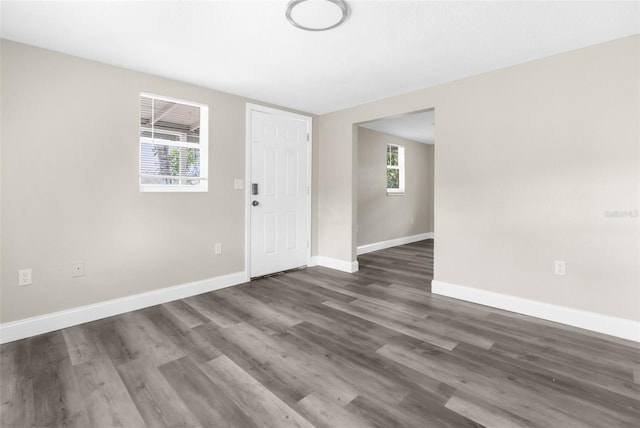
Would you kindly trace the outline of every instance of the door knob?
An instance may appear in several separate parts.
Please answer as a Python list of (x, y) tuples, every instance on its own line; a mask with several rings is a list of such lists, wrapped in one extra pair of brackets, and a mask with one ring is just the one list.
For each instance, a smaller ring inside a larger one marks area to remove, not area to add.
[(259, 202), (257, 200), (253, 200), (255, 201), (252, 201), (252, 206), (254, 206), (254, 207), (259, 205)]

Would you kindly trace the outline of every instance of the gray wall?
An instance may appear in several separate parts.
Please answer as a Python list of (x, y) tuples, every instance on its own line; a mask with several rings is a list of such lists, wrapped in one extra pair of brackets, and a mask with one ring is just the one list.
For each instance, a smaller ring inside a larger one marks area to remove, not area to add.
[[(131, 71), (7, 41), (2, 41), (1, 122), (2, 185), (1, 202), (1, 322), (7, 322), (152, 290), (244, 271), (245, 212), (243, 191), (233, 189), (233, 179), (245, 177), (245, 111), (247, 99), (162, 78)], [(209, 104), (210, 132), (209, 193), (139, 193), (138, 188), (138, 115), (140, 91)], [(33, 285), (17, 288), (17, 269), (33, 268)], [(85, 262), (85, 277), (71, 279), (71, 263), (80, 260)], [(223, 255), (214, 255), (215, 242), (223, 243)], [(317, 233), (314, 214), (313, 238), (314, 252)], [(318, 177), (314, 167), (313, 180), (316, 189)], [(317, 127), (314, 131), (317, 154)]]
[[(433, 232), (433, 174), (434, 146), (420, 143), (358, 126), (357, 144), (358, 148), (358, 226), (357, 245), (360, 246), (429, 232)], [(405, 146), (405, 195), (388, 195), (386, 191), (386, 155), (387, 143)]]
[[(640, 35), (621, 39), (321, 116), (320, 121), (319, 254), (350, 262), (356, 259), (357, 185), (357, 157), (354, 124), (435, 107), (438, 153), (435, 159), (435, 280), (632, 320), (640, 320), (640, 220), (636, 214), (639, 207), (640, 136), (639, 127), (640, 108)], [(567, 276), (553, 275), (553, 259), (567, 261)], [(624, 217), (612, 217), (606, 213), (618, 211), (632, 213)]]

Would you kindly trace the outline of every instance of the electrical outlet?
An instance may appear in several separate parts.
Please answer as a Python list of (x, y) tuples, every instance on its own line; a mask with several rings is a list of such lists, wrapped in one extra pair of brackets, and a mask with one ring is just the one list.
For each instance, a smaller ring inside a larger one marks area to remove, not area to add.
[(554, 263), (554, 274), (564, 276), (566, 273), (566, 265), (565, 261), (559, 260), (555, 260)]
[(217, 256), (218, 255), (222, 254), (222, 244), (220, 243), (216, 243), (214, 247), (214, 252)]
[(29, 267), (29, 269), (22, 269), (18, 271), (18, 286), (22, 286), (31, 285), (32, 283), (32, 271)]
[(413, 225), (414, 223), (414, 219), (412, 216), (410, 219), (410, 224)]
[(72, 277), (79, 277), (84, 276), (84, 263), (82, 262), (74, 262), (72, 265)]

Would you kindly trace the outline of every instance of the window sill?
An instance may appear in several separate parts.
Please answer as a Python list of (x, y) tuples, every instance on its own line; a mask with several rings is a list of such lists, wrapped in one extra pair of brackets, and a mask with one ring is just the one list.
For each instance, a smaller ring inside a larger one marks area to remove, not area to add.
[(404, 196), (405, 194), (405, 192), (391, 192), (387, 191), (387, 196)]
[(152, 185), (140, 185), (139, 190), (142, 193), (169, 193), (192, 192), (207, 192), (208, 190), (206, 186), (174, 186)]

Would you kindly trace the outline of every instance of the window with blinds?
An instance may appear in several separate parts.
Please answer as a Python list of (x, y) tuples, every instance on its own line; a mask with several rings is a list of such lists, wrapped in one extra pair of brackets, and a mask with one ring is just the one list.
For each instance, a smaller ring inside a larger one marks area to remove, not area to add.
[(208, 106), (144, 93), (140, 97), (140, 163), (139, 167), (140, 191), (207, 191), (208, 129)]
[(405, 190), (404, 167), (405, 167), (404, 152), (404, 147), (399, 145), (387, 144), (387, 194), (404, 194)]

